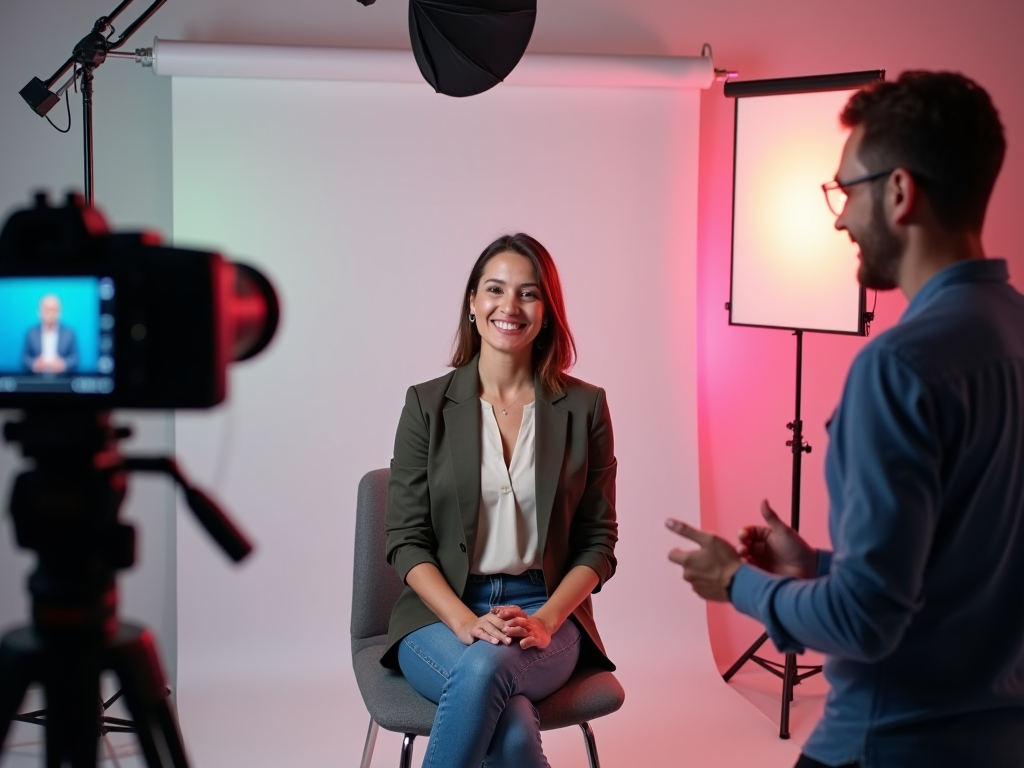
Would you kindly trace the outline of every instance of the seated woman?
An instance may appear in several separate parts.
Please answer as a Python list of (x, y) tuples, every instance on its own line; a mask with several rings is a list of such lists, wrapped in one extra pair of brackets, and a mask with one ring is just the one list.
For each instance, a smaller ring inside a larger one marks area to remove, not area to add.
[(613, 670), (596, 629), (590, 598), (615, 571), (615, 462), (610, 418), (603, 390), (565, 375), (575, 359), (575, 344), (567, 323), (558, 275), (550, 255), (536, 239), (519, 234), (496, 239), (478, 258), (467, 283), (449, 375), (409, 388), (397, 431), (386, 512), (387, 557), (407, 585), (394, 608), (383, 665), (400, 668), (415, 690), (439, 705), (422, 767), (456, 768), (549, 766), (542, 750), (537, 712), (533, 705), (567, 683), (578, 661)]

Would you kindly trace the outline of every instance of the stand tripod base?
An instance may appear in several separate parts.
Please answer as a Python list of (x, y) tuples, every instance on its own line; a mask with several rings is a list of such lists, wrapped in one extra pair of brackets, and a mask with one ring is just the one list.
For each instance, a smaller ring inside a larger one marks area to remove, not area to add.
[(188, 764), (177, 722), (169, 702), (166, 684), (153, 638), (147, 629), (122, 623), (113, 636), (105, 641), (94, 659), (72, 646), (48, 649), (32, 628), (21, 628), (8, 633), (0, 643), (0, 746), (6, 737), (11, 722), (17, 718), (17, 710), (32, 682), (42, 683), (46, 699), (46, 766), (53, 768), (69, 763), (75, 768), (96, 768), (98, 741), (101, 732), (99, 688), (99, 673), (109, 669), (118, 676), (148, 768), (187, 768)]
[[(118, 690), (115, 694), (100, 704), (100, 734), (105, 735), (112, 733), (135, 733), (135, 728), (132, 720), (110, 716), (105, 714), (123, 694), (123, 690)], [(46, 709), (42, 709), (16, 715), (11, 719), (14, 721), (37, 725), (45, 727), (47, 723), (46, 716)], [(169, 687), (166, 691), (168, 696), (171, 692)]]
[(746, 662), (751, 661), (757, 664), (783, 681), (780, 724), (780, 739), (790, 739), (790, 708), (793, 697), (793, 688), (803, 680), (821, 672), (823, 667), (819, 665), (797, 665), (796, 654), (786, 653), (784, 663), (775, 662), (756, 655), (756, 653), (769, 637), (767, 633), (763, 633), (722, 676), (727, 683)]

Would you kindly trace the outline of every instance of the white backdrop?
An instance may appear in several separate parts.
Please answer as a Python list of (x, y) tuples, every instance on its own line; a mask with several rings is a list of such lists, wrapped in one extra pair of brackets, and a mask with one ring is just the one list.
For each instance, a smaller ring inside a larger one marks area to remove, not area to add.
[[(699, 523), (695, 353), (695, 295), (698, 90), (680, 88), (506, 85), (464, 101), (435, 95), (425, 84), (262, 79), (173, 78), (174, 226), (176, 245), (215, 245), (262, 268), (277, 285), (285, 307), (282, 329), (268, 352), (233, 372), (230, 402), (215, 413), (177, 417), (177, 451), (187, 471), (225, 502), (259, 545), (251, 561), (235, 571), (187, 521), (180, 524), (178, 552), (179, 696), (182, 723), (197, 763), (213, 765), (354, 765), (367, 721), (350, 667), (348, 635), (355, 487), (364, 471), (387, 465), (406, 386), (443, 374), (468, 269), (481, 249), (498, 234), (522, 229), (549, 247), (560, 269), (580, 360), (573, 373), (608, 389), (619, 462), (620, 572), (595, 600), (598, 623), (628, 694), (623, 711), (595, 724), (606, 767), (688, 757), (704, 752), (700, 765), (728, 764), (776, 753), (789, 762), (795, 749), (774, 739), (774, 726), (722, 683), (711, 659), (704, 606), (684, 589), (664, 556), (674, 542), (661, 525), (668, 514)], [(585, 764), (574, 733), (545, 736), (554, 765)], [(385, 733), (375, 765), (392, 764), (397, 750)], [(755, 733), (754, 745), (732, 738), (738, 729)]]

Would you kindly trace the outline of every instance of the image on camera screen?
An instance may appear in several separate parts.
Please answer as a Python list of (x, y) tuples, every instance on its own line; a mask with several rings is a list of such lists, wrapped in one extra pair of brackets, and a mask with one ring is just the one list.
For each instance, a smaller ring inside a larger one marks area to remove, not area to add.
[(108, 395), (114, 391), (114, 309), (115, 287), (112, 278), (89, 276), (62, 276), (58, 277), (0, 277), (0, 393), (69, 393), (85, 395)]

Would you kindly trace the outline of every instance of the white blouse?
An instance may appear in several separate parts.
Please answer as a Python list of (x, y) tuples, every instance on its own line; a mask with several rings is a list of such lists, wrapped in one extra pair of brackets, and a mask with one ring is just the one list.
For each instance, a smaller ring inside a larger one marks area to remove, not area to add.
[(481, 399), (482, 416), (481, 463), (481, 491), (476, 542), (470, 569), (471, 573), (484, 575), (501, 573), (516, 575), (539, 566), (537, 512), (535, 478), (535, 433), (534, 402), (524, 406), (522, 424), (509, 466), (505, 465), (501, 436), (492, 406)]

